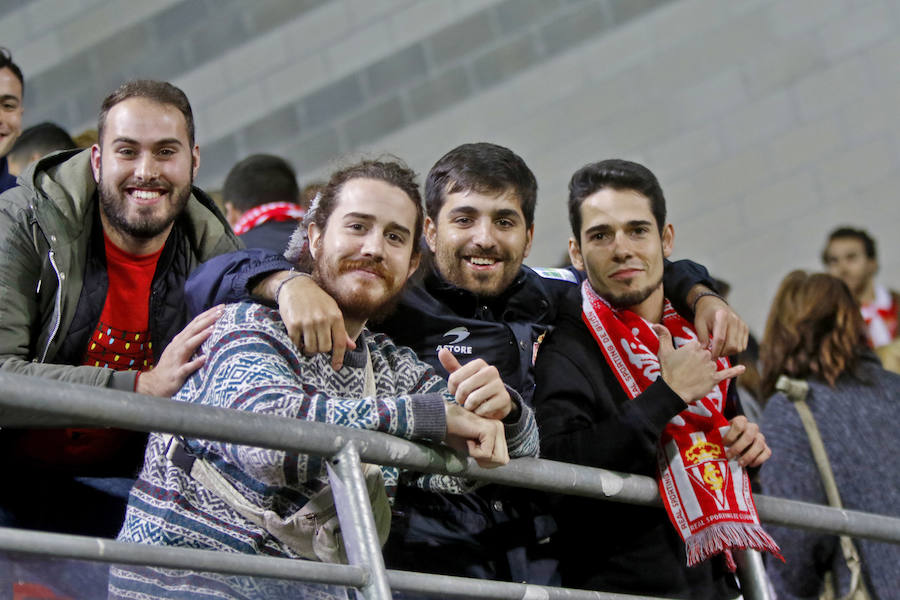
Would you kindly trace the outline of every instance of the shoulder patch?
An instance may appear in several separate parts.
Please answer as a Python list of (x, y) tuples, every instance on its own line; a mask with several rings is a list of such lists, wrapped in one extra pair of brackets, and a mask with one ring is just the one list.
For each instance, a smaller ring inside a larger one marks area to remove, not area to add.
[(553, 268), (546, 268), (531, 268), (542, 278), (566, 281), (575, 284), (579, 283), (574, 273), (567, 269)]

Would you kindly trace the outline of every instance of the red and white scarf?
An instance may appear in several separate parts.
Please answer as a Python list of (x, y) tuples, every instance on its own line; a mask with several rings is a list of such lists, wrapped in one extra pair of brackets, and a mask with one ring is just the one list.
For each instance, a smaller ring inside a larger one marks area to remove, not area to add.
[(233, 227), (235, 235), (240, 235), (267, 221), (276, 221), (301, 220), (305, 214), (305, 209), (301, 206), (297, 204), (285, 202), (274, 202), (257, 206), (249, 210), (242, 215), (237, 224)]
[[(678, 415), (672, 418), (663, 430), (658, 451), (658, 478), (659, 490), (670, 519), (686, 544), (687, 564), (693, 566), (719, 552), (723, 552), (730, 569), (736, 569), (730, 549), (745, 548), (770, 551), (780, 557), (779, 547), (760, 525), (747, 474), (736, 460), (727, 461), (722, 439), (731, 426), (723, 414), (729, 381), (721, 381), (705, 398), (691, 404)], [(622, 387), (632, 400), (639, 395), (660, 376), (660, 368), (658, 357), (659, 339), (647, 321), (632, 311), (614, 309), (596, 293), (587, 280), (582, 283), (583, 317)], [(698, 338), (690, 323), (680, 316), (666, 299), (661, 323), (670, 331), (676, 348)], [(727, 358), (718, 358), (717, 364), (719, 371), (730, 366)]]
[(861, 305), (861, 312), (867, 327), (867, 335), (870, 346), (877, 348), (888, 344), (897, 336), (898, 330), (897, 312), (898, 308), (893, 295), (883, 285), (876, 285), (874, 291), (875, 298), (872, 303)]

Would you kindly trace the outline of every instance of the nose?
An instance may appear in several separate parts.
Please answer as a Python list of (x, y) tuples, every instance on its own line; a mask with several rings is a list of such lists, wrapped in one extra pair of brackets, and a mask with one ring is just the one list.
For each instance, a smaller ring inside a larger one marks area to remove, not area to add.
[(364, 237), (361, 252), (364, 256), (379, 260), (383, 258), (385, 242), (383, 232), (373, 228), (368, 234)]
[(497, 244), (493, 234), (493, 224), (490, 218), (482, 218), (475, 222), (472, 233), (472, 240), (474, 244), (484, 249), (492, 248)]
[(135, 166), (135, 176), (139, 179), (145, 181), (150, 181), (155, 179), (159, 176), (159, 171), (157, 163), (151, 153), (143, 153), (138, 159)]
[(613, 256), (615, 260), (624, 261), (633, 256), (633, 251), (631, 247), (630, 241), (627, 235), (624, 231), (616, 231), (613, 242)]

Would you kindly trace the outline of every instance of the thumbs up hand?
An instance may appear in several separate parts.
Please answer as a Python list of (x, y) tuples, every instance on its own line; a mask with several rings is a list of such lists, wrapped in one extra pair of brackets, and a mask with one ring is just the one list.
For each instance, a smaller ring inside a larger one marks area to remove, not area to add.
[(652, 328), (659, 338), (659, 349), (657, 354), (660, 362), (661, 377), (669, 386), (687, 404), (705, 397), (719, 382), (737, 376), (744, 372), (745, 368), (740, 365), (719, 371), (710, 351), (701, 347), (695, 339), (675, 350), (670, 332), (662, 325), (654, 324)]
[(448, 349), (442, 348), (438, 355), (440, 362), (450, 375), (448, 379), (448, 389), (455, 397), (458, 404), (477, 415), (490, 419), (503, 420), (513, 409), (513, 402), (500, 377), (497, 369), (479, 358), (462, 365)]

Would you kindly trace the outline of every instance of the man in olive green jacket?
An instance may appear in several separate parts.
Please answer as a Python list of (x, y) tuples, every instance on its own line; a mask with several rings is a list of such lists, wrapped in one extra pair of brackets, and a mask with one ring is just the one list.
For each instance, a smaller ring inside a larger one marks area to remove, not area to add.
[[(22, 174), (21, 184), (0, 197), (0, 370), (169, 397), (204, 360), (193, 356), (220, 312), (214, 308), (188, 323), (182, 287), (190, 271), (201, 261), (242, 246), (210, 199), (192, 183), (199, 161), (190, 106), (182, 91), (164, 82), (137, 81), (124, 84), (104, 101), (99, 120), (99, 143), (89, 150), (58, 153), (39, 160)], [(127, 493), (140, 462), (146, 436), (121, 430), (66, 429), (3, 430), (0, 437), (7, 483), (0, 491), (0, 524), (114, 537), (121, 523)]]

